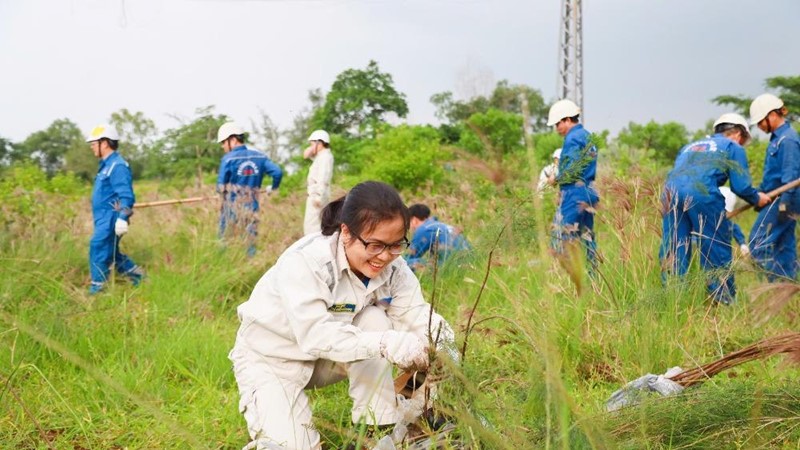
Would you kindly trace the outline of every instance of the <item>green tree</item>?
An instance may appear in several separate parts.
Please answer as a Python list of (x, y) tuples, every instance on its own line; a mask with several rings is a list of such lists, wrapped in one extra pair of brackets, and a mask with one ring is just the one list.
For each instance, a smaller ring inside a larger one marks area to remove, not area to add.
[(14, 147), (12, 142), (6, 138), (0, 137), (0, 166), (6, 166), (10, 164), (14, 156)]
[(124, 108), (111, 114), (110, 124), (115, 127), (120, 135), (120, 151), (131, 166), (134, 177), (141, 176), (149, 159), (153, 157), (153, 148), (158, 131), (155, 123), (141, 112), (132, 112)]
[(82, 148), (91, 153), (79, 128), (75, 123), (66, 118), (55, 120), (47, 129), (34, 132), (25, 139), (18, 147), (20, 159), (34, 161), (51, 177), (64, 167), (67, 153)]
[(404, 118), (409, 111), (404, 95), (395, 89), (391, 75), (380, 71), (376, 61), (370, 61), (366, 69), (348, 69), (338, 75), (325, 99), (324, 105), (314, 112), (311, 123), (314, 128), (322, 128), (331, 133), (360, 136), (373, 134), (379, 124), (386, 122), (386, 117), (390, 112)]
[[(776, 76), (765, 79), (765, 86), (768, 90), (772, 90), (777, 96), (781, 98), (789, 111), (788, 118), (791, 122), (800, 120), (800, 76)], [(712, 102), (718, 105), (730, 106), (737, 112), (747, 117), (749, 114), (749, 107), (753, 98), (741, 95), (721, 95), (712, 99)]]
[(476, 113), (485, 113), (491, 108), (510, 113), (522, 114), (522, 97), (526, 98), (528, 105), (528, 113), (531, 118), (531, 125), (534, 131), (547, 131), (546, 118), (549, 106), (544, 100), (540, 91), (524, 84), (512, 84), (507, 80), (500, 80), (489, 97), (479, 96), (463, 101), (456, 100), (450, 91), (435, 94), (429, 99), (436, 108), (435, 117), (452, 126), (459, 122), (464, 121)]
[(523, 120), (520, 115), (491, 108), (487, 112), (474, 114), (465, 121), (466, 129), (461, 135), (460, 145), (476, 155), (490, 157), (497, 162), (501, 161), (505, 155), (523, 150)]
[(673, 163), (681, 147), (688, 143), (688, 132), (684, 125), (676, 122), (670, 122), (663, 124), (656, 123), (655, 121), (651, 121), (643, 125), (632, 122), (618, 134), (617, 139), (618, 144), (644, 150), (653, 150), (655, 155), (655, 159), (663, 163), (669, 164)]
[(182, 119), (183, 124), (176, 128), (167, 130), (164, 137), (156, 144), (157, 152), (161, 155), (160, 162), (147, 170), (149, 174), (159, 176), (170, 176), (188, 180), (194, 177), (196, 186), (201, 187), (205, 173), (215, 172), (218, 168), (223, 152), (220, 146), (216, 141), (216, 134), (220, 126), (228, 120), (225, 115), (214, 115), (214, 106), (208, 106), (203, 108), (199, 108), (195, 111), (196, 117), (189, 123)]
[(384, 130), (375, 140), (363, 140), (364, 145), (361, 150), (361, 155), (365, 162), (362, 177), (383, 181), (399, 189), (416, 191), (425, 185), (438, 183), (443, 177), (442, 161), (447, 158), (447, 154), (441, 147), (436, 129), (429, 126), (414, 126), (403, 125)]
[(282, 154), (280, 141), (281, 131), (266, 112), (259, 108), (259, 117), (257, 121), (251, 119), (251, 127), (253, 131), (248, 136), (252, 145), (265, 153), (275, 162), (281, 162), (286, 159)]

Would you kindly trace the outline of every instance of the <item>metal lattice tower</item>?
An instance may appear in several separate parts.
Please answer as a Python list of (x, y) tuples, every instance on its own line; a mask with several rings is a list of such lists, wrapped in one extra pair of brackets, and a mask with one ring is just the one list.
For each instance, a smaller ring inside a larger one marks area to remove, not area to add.
[(561, 18), (559, 52), (559, 72), (557, 92), (561, 99), (572, 99), (583, 112), (583, 62), (582, 39), (582, 0), (561, 0)]

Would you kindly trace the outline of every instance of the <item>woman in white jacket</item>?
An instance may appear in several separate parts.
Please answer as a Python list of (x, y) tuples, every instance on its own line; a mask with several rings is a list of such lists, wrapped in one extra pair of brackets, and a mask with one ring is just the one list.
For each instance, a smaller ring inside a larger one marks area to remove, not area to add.
[(330, 145), (330, 136), (325, 130), (316, 130), (309, 136), (309, 146), (304, 152), (304, 158), (313, 160), (307, 176), (307, 197), (304, 220), (304, 234), (306, 235), (320, 231), (321, 219), (321, 211), (330, 200), (330, 187), (333, 171), (334, 159)]
[(304, 237), (289, 247), (256, 285), (248, 301), (237, 307), (241, 324), (230, 357), (241, 397), (240, 404), (252, 441), (247, 448), (280, 449), (320, 449), (320, 436), (313, 426), (309, 400), (304, 390), (329, 384), (349, 378), (353, 422), (380, 425), (394, 424), (400, 419), (392, 379), (392, 363), (403, 369), (425, 369), (428, 365), (430, 336), (440, 336), (438, 344), (452, 344), (454, 334), (445, 320), (436, 313), (430, 314), (430, 305), (424, 301), (418, 281), (400, 255), (408, 246), (409, 213), (395, 189), (380, 182), (365, 182), (356, 186), (345, 196), (329, 204), (322, 212), (322, 232)]

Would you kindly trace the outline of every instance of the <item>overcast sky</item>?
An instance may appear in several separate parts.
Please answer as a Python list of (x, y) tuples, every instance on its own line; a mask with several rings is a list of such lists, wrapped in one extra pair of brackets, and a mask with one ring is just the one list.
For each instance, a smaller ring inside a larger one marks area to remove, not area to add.
[[(407, 95), (410, 123), (434, 122), (431, 94), (449, 90), (462, 97), (488, 91), (501, 78), (539, 88), (547, 100), (555, 100), (560, 0), (0, 0), (0, 136), (17, 141), (65, 116), (86, 131), (123, 107), (154, 119), (161, 130), (177, 125), (170, 115), (192, 118), (195, 108), (214, 104), (217, 110), (246, 125), (262, 108), (282, 128), (290, 125), (293, 114), (307, 105), (308, 89), (329, 88), (338, 73), (348, 68), (364, 68), (371, 58), (394, 77), (396, 88)], [(584, 47), (585, 106), (588, 129), (617, 131), (631, 121), (680, 121), (695, 130), (725, 111), (709, 102), (716, 94), (761, 94), (765, 78), (777, 75), (800, 75), (800, 0), (584, 0)]]

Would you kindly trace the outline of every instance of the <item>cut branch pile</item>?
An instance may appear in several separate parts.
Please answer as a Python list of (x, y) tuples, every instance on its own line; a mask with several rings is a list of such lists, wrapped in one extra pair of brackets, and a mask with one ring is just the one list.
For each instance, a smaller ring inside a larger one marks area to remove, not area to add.
[(763, 340), (728, 355), (718, 360), (693, 369), (684, 371), (669, 378), (685, 388), (703, 382), (721, 372), (747, 362), (766, 358), (779, 354), (786, 354), (791, 362), (800, 364), (800, 333), (794, 332)]

